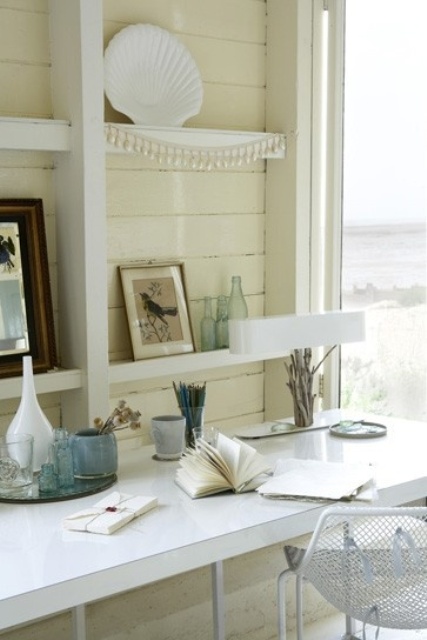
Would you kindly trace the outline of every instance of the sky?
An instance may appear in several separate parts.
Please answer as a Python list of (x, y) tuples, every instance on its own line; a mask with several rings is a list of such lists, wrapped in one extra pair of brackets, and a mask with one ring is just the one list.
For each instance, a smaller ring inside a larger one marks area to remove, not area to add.
[(344, 139), (344, 218), (346, 224), (368, 224), (410, 222), (427, 222), (427, 0), (347, 0), (346, 31), (346, 51)]

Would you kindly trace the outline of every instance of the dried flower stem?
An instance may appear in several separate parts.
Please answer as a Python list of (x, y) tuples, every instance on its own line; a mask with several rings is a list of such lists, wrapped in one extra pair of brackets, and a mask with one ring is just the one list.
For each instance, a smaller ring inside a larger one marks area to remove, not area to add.
[(135, 411), (126, 405), (126, 401), (120, 400), (118, 405), (107, 419), (105, 422), (99, 417), (95, 418), (94, 423), (95, 428), (98, 429), (99, 435), (101, 435), (124, 429), (128, 427), (133, 430), (139, 429), (141, 425), (139, 419), (141, 415), (140, 411)]

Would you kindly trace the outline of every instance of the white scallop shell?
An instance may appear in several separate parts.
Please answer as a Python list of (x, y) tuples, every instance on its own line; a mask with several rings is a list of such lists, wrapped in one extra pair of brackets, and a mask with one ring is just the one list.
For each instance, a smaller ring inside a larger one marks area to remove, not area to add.
[(198, 69), (191, 55), (184, 45), (174, 36), (160, 27), (148, 24), (136, 24), (124, 28), (113, 37), (106, 49), (104, 59), (104, 72), (105, 92), (113, 107), (118, 111), (126, 115), (136, 124), (151, 126), (181, 126), (189, 118), (200, 113), (203, 95), (202, 80)]

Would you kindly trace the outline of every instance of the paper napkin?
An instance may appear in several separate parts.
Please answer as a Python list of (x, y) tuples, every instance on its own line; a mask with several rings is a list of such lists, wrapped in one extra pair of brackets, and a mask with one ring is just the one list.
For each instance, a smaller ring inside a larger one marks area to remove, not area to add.
[(122, 527), (130, 521), (157, 506), (157, 498), (148, 496), (134, 496), (117, 492), (113, 492), (98, 502), (91, 508), (84, 509), (66, 517), (62, 522), (63, 528), (68, 530), (83, 531), (102, 534), (110, 534)]

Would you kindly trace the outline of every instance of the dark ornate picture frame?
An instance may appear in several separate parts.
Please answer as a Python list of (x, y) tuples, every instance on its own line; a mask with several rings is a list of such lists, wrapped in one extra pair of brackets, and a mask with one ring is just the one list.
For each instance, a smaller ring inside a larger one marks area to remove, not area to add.
[(22, 356), (32, 355), (34, 373), (46, 372), (57, 364), (52, 302), (50, 285), (43, 206), (42, 199), (0, 199), (0, 378), (12, 376), (22, 375)]

